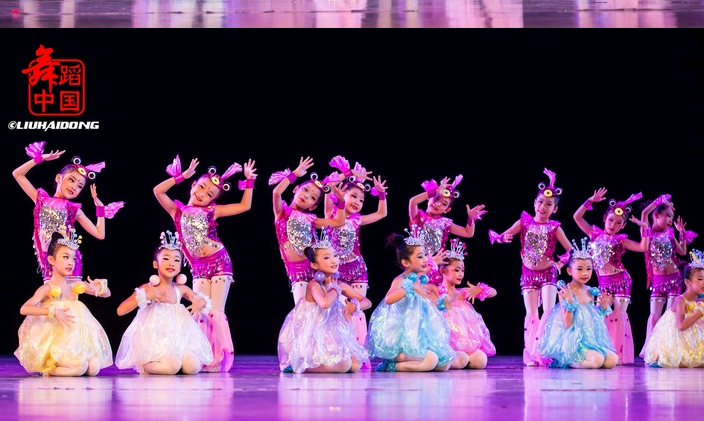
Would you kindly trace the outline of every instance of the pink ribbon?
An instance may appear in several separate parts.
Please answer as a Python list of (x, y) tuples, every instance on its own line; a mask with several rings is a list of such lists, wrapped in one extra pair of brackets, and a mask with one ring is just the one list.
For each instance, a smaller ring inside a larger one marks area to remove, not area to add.
[(492, 230), (488, 230), (488, 232), (491, 244), (494, 244), (494, 242), (499, 241), (500, 244), (501, 235)]
[(28, 156), (35, 160), (41, 157), (43, 153), (44, 149), (45, 141), (41, 141), (39, 142), (35, 142), (26, 147), (25, 150)]
[(271, 175), (268, 181), (268, 185), (272, 185), (277, 184), (283, 180), (283, 179), (287, 178), (290, 173), (291, 175), (291, 170), (288, 168), (284, 169), (286, 170), (276, 172)]
[(181, 175), (182, 172), (180, 159), (179, 155), (176, 155), (176, 156), (171, 164), (167, 166), (166, 171), (170, 176), (175, 177), (179, 175)]
[(124, 207), (125, 203), (124, 201), (120, 201), (118, 202), (113, 202), (105, 206), (105, 217), (109, 219), (112, 219), (118, 211), (120, 209)]

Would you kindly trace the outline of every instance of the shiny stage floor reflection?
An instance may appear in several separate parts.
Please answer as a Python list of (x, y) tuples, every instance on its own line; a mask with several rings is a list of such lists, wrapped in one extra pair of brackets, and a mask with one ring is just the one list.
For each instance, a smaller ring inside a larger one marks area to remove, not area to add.
[(125, 28), (347, 28), (520, 28), (524, 27), (607, 28), (645, 28), (704, 27), (704, 0), (0, 0), (0, 27), (49, 28), (100, 27)]
[(443, 373), (391, 373), (361, 372), (353, 374), (284, 374), (279, 372), (276, 356), (238, 356), (230, 373), (205, 373), (193, 376), (149, 376), (111, 367), (102, 371), (98, 377), (63, 378), (31, 376), (24, 371), (12, 356), (0, 357), (0, 404), (3, 408), (0, 420), (202, 420), (351, 420), (566, 420), (577, 419), (587, 421), (626, 420), (700, 419), (704, 406), (704, 369), (661, 369), (644, 367), (642, 363), (605, 370), (550, 369), (543, 367), (523, 367), (520, 357), (491, 357), (487, 369), (479, 371), (466, 370)]

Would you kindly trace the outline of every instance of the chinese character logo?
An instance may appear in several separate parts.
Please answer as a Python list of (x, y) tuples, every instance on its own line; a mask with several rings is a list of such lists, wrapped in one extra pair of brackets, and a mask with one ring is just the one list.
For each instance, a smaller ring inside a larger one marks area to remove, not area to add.
[(56, 59), (52, 58), (53, 49), (40, 45), (36, 52), (36, 58), (30, 62), (27, 68), (23, 69), (22, 73), (28, 75), (28, 103), (30, 113), (36, 116), (77, 116), (83, 114), (85, 107), (85, 66), (83, 62), (77, 59)]

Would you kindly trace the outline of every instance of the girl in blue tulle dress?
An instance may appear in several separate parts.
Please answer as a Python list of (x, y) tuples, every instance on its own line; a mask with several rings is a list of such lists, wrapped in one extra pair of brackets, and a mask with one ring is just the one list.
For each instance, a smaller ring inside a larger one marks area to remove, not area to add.
[[(619, 362), (603, 317), (612, 311), (610, 307), (612, 299), (609, 294), (599, 294), (598, 288), (591, 288), (586, 285), (593, 275), (593, 265), (589, 247), (585, 246), (586, 238), (583, 238), (581, 250), (575, 244), (571, 250), (567, 270), (572, 279), (570, 283), (558, 282), (558, 293), (560, 305), (553, 308), (546, 318), (537, 349), (541, 356), (553, 360), (549, 363), (549, 367), (570, 368), (612, 368)], [(594, 295), (598, 295), (597, 304), (594, 304)]]
[(394, 246), (396, 251), (396, 263), (405, 271), (394, 279), (384, 299), (376, 308), (370, 318), (366, 346), (371, 358), (382, 358), (383, 362), (376, 367), (376, 371), (448, 371), (456, 354), (450, 345), (450, 329), (448, 323), (432, 301), (425, 287), (429, 277), (420, 274), (428, 270), (428, 258), (423, 239), (414, 225), (411, 234), (408, 238), (398, 234), (392, 234), (388, 239), (388, 244)]

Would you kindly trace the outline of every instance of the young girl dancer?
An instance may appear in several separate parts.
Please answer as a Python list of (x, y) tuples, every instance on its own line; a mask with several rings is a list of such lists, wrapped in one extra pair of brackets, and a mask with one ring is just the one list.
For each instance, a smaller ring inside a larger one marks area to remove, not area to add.
[[(648, 320), (645, 344), (647, 343), (653, 328), (663, 313), (663, 308), (669, 309), (677, 296), (681, 295), (683, 286), (680, 270), (681, 264), (685, 263), (678, 256), (686, 256), (686, 247), (698, 234), (685, 230), (686, 224), (679, 215), (675, 223), (674, 220), (674, 209), (669, 193), (658, 197), (644, 208), (641, 215), (641, 221), (648, 223), (649, 217), (653, 216), (650, 224), (641, 228), (641, 235), (649, 237), (648, 249), (645, 255), (647, 278), (647, 286), (651, 289), (650, 306), (650, 314)], [(675, 236), (672, 224), (679, 233), (679, 239)], [(644, 359), (644, 347), (639, 354)]]
[[(347, 216), (344, 225), (330, 229), (330, 240), (340, 259), (339, 276), (338, 282), (343, 282), (349, 285), (357, 292), (366, 297), (368, 288), (368, 274), (366, 264), (360, 250), (360, 227), (383, 219), (387, 214), (386, 188), (385, 183), (378, 175), (373, 177), (373, 187), (358, 180), (346, 158), (338, 155), (330, 161), (330, 165), (342, 172), (342, 179), (336, 172), (327, 177), (332, 180), (343, 180), (342, 189), (344, 193), (344, 208)], [(360, 312), (354, 319), (357, 340), (363, 345), (367, 334), (367, 320), (364, 312)], [(360, 215), (365, 202), (366, 192), (379, 198), (377, 211), (372, 213)], [(325, 207), (325, 216), (329, 219), (335, 219), (337, 215), (338, 203), (330, 194), (326, 194)], [(355, 169), (358, 174), (367, 174), (366, 169), (356, 162)]]
[(489, 331), (481, 315), (474, 309), (473, 304), (476, 298), (483, 300), (496, 296), (496, 290), (481, 282), (474, 286), (467, 281), (467, 288), (458, 288), (465, 275), (464, 255), (466, 255), (464, 243), (455, 238), (450, 241), (451, 246), (448, 252), (447, 263), (440, 264), (439, 271), (443, 277), (443, 282), (439, 288), (438, 307), (447, 321), (451, 330), (450, 341), (451, 346), (458, 354), (452, 362), (451, 369), (484, 369), (487, 364), (487, 357), (496, 355), (496, 349), (491, 340)]
[[(631, 325), (626, 311), (631, 300), (632, 279), (622, 262), (622, 257), (626, 250), (637, 252), (646, 252), (648, 243), (647, 236), (642, 236), (640, 243), (628, 239), (628, 234), (619, 234), (629, 219), (632, 209), (629, 205), (642, 197), (641, 193), (634, 194), (624, 201), (610, 200), (609, 205), (603, 217), (604, 226), (603, 230), (586, 222), (584, 218), (585, 211), (593, 209), (593, 203), (604, 201), (607, 188), (600, 188), (578, 208), (574, 215), (574, 220), (583, 232), (589, 237), (592, 250), (593, 264), (596, 271), (599, 287), (602, 293), (612, 295), (614, 302), (613, 312), (605, 318), (608, 330), (619, 359), (619, 364), (632, 364), (634, 360), (634, 349)], [(630, 220), (640, 225), (646, 224), (632, 216)]]
[[(139, 373), (172, 375), (180, 372), (184, 374), (195, 374), (201, 371), (202, 367), (212, 363), (213, 353), (208, 339), (191, 315), (207, 314), (212, 307), (211, 299), (202, 292), (197, 294), (185, 284), (186, 278), (181, 272), (183, 257), (179, 235), (166, 231), (161, 234), (161, 243), (154, 252), (153, 265), (159, 275), (152, 275), (149, 282), (138, 287), (132, 295), (120, 304), (117, 310), (119, 316), (125, 315), (138, 308), (138, 312), (124, 333), (115, 358), (115, 365), (121, 369), (132, 368)], [(186, 307), (180, 302), (182, 297), (193, 303)]]
[(234, 358), (234, 349), (228, 320), (224, 310), (231, 285), (234, 281), (231, 259), (217, 233), (217, 219), (247, 212), (251, 207), (256, 170), (251, 159), (244, 165), (245, 180), (238, 182), (238, 189), (245, 190), (239, 203), (217, 204), (216, 201), (223, 193), (231, 190), (231, 184), (225, 180), (244, 169), (240, 164), (234, 163), (220, 177), (214, 167), (209, 167), (208, 171), (191, 184), (189, 200), (187, 204), (172, 199), (166, 194), (171, 187), (193, 176), (199, 163), (198, 159), (192, 159), (188, 168), (182, 172), (180, 159), (178, 155), (167, 168), (167, 173), (172, 176), (156, 186), (153, 191), (158, 201), (173, 219), (180, 238), (184, 245), (183, 251), (190, 266), (193, 277), (193, 291), (207, 295), (212, 301), (212, 311), (206, 315), (195, 315), (196, 320), (212, 345), (213, 361), (204, 367), (203, 371), (214, 372), (228, 372), (232, 366)]
[[(553, 308), (547, 317), (544, 331), (538, 343), (537, 350), (543, 357), (552, 359), (549, 367), (570, 368), (612, 368), (619, 362), (613, 346), (604, 319), (605, 315), (611, 313), (611, 295), (601, 294), (598, 288), (591, 288), (586, 285), (593, 275), (592, 257), (589, 247), (585, 245), (587, 238), (583, 238), (581, 250), (575, 243), (570, 255), (567, 271), (572, 280), (567, 284), (562, 281), (558, 282), (558, 292), (560, 305)], [(594, 295), (598, 295), (596, 306), (593, 300)]]
[[(413, 197), (409, 200), (409, 223), (417, 225), (425, 231), (427, 252), (433, 257), (431, 261), (431, 268), (428, 273), (429, 284), (438, 287), (442, 282), (442, 277), (437, 269), (437, 263), (444, 261), (449, 234), (467, 238), (473, 237), (475, 232), (475, 221), (481, 219), (482, 215), (486, 213), (484, 205), (479, 205), (473, 208), (466, 204), (467, 216), (467, 223), (464, 227), (457, 224), (450, 218), (443, 216), (449, 212), (455, 199), (459, 197), (460, 193), (457, 187), (464, 177), (459, 174), (451, 183), (448, 177), (443, 178), (439, 184), (433, 179), (425, 181), (421, 185), (425, 191)], [(426, 211), (419, 210), (418, 205), (426, 200), (428, 201)]]
[(704, 301), (697, 302), (697, 296), (704, 293), (704, 253), (698, 250), (692, 250), (690, 253), (692, 260), (683, 270), (685, 292), (674, 299), (673, 304), (658, 321), (653, 329), (650, 337), (644, 348), (644, 358), (645, 364), (655, 367), (677, 368), (682, 367), (690, 368), (697, 367), (704, 367), (704, 316)]
[[(280, 252), (289, 280), (295, 304), (306, 295), (308, 281), (313, 279), (314, 273), (303, 251), (312, 244), (316, 230), (327, 226), (338, 227), (344, 224), (346, 216), (344, 209), (344, 193), (335, 185), (327, 179), (319, 181), (317, 173), (312, 173), (310, 179), (302, 181), (293, 190), (293, 199), (289, 207), (282, 199), (282, 194), (296, 179), (306, 174), (308, 169), (313, 166), (313, 159), (309, 157), (301, 158), (298, 167), (292, 171), (288, 169), (272, 174), (269, 180), (269, 185), (276, 184), (272, 196), (275, 228)], [(316, 209), (324, 194), (329, 191), (333, 193), (339, 200), (337, 201), (339, 209), (335, 219), (323, 218), (318, 218), (312, 211)]]
[(422, 229), (413, 224), (408, 238), (398, 234), (390, 234), (386, 243), (395, 249), (395, 263), (404, 271), (394, 279), (384, 299), (373, 312), (370, 318), (366, 346), (371, 358), (377, 357), (385, 360), (376, 367), (376, 371), (413, 371), (417, 372), (440, 371), (447, 371), (456, 355), (450, 344), (450, 327), (425, 290), (424, 286), (428, 281), (428, 277), (421, 274), (428, 270), (428, 256), (425, 249)]
[[(557, 211), (562, 188), (555, 186), (555, 173), (545, 168), (544, 172), (550, 180), (550, 184), (540, 183), (538, 193), (534, 203), (534, 216), (530, 216), (526, 211), (522, 212), (521, 217), (507, 230), (500, 234), (489, 229), (490, 243), (510, 243), (515, 235), (520, 233), (522, 266), (521, 287), (526, 313), (524, 321), (524, 346), (523, 359), (525, 366), (538, 366), (541, 360), (535, 350), (536, 338), (538, 338), (538, 327), (540, 323), (539, 310), (541, 298), (544, 315), (549, 313), (555, 304), (557, 291), (555, 285), (558, 274), (569, 258), (569, 251), (572, 247), (559, 222), (549, 219)], [(567, 252), (558, 261), (554, 261), (555, 246), (558, 241)]]
[[(51, 267), (48, 263), (48, 246), (54, 232), (59, 232), (60, 227), (74, 228), (76, 221), (89, 234), (100, 240), (105, 239), (105, 218), (112, 218), (120, 208), (124, 207), (124, 202), (115, 202), (105, 206), (98, 197), (96, 184), (90, 184), (90, 190), (96, 209), (96, 223), (92, 222), (81, 208), (81, 204), (70, 201), (77, 197), (86, 184), (94, 180), (96, 176), (105, 166), (104, 162), (84, 166), (79, 157), (74, 157), (71, 164), (65, 165), (55, 177), (56, 188), (52, 197), (42, 188), (36, 189), (26, 176), (29, 170), (42, 162), (55, 160), (62, 156), (65, 151), (54, 151), (44, 154), (45, 140), (28, 145), (25, 150), (31, 159), (13, 171), (13, 176), (23, 190), (35, 204), (33, 213), (34, 219), (33, 245), (38, 261), (40, 273), (45, 283), (52, 277)], [(82, 254), (76, 249), (76, 260), (73, 273), (68, 275), (70, 280), (82, 280)]]
[[(371, 302), (346, 283), (338, 283), (339, 271), (339, 259), (324, 229), (319, 240), (305, 249), (311, 268), (316, 271), (314, 276), (315, 282), (308, 282), (305, 297), (297, 302), (286, 318), (279, 333), (278, 353), (281, 370), (285, 372), (306, 373), (355, 373), (361, 368), (362, 362), (368, 359), (368, 353), (355, 337), (349, 318), (371, 307)], [(349, 304), (354, 306), (354, 313), (350, 313), (338, 298), (343, 295), (349, 300)]]
[(14, 354), (27, 372), (56, 376), (96, 376), (102, 368), (112, 365), (112, 350), (106, 332), (84, 304), (78, 298), (83, 292), (107, 299), (110, 295), (106, 279), (92, 279), (88, 277), (86, 282), (69, 278), (74, 272), (76, 261), (76, 252), (81, 241), (74, 228), (58, 228), (67, 233), (66, 237), (58, 232), (53, 233), (47, 250), (47, 262), (51, 267), (51, 276), (20, 309), (20, 313), (26, 316), (18, 331), (19, 345)]

